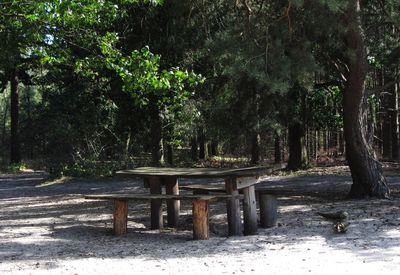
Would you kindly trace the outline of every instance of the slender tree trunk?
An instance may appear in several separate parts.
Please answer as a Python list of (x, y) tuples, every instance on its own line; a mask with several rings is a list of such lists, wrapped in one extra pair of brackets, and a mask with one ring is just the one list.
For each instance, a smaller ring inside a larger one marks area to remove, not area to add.
[(174, 151), (172, 143), (174, 130), (174, 126), (172, 123), (168, 123), (164, 129), (164, 134), (163, 138), (164, 142), (164, 147), (162, 148), (165, 148), (164, 152), (165, 154), (164, 159), (168, 165), (173, 166)]
[(399, 160), (399, 128), (398, 107), (398, 103), (399, 97), (398, 92), (399, 94), (398, 87), (399, 87), (398, 82), (393, 88), (392, 96), (391, 117), (391, 129), (392, 139), (391, 137), (392, 144), (391, 149), (392, 147), (392, 159), (395, 160)]
[(6, 133), (6, 128), (7, 116), (9, 111), (8, 107), (9, 109), (8, 99), (7, 101), (6, 93), (4, 93), (4, 104), (5, 104), (3, 117), (2, 126), (2, 136), (1, 141), (2, 147), (5, 147)]
[(386, 159), (390, 159), (391, 157), (391, 123), (390, 114), (389, 110), (392, 104), (391, 103), (391, 95), (388, 93), (384, 92), (382, 99), (383, 106), (382, 107), (383, 124), (382, 131), (382, 157)]
[(390, 192), (382, 172), (382, 168), (377, 159), (368, 135), (368, 124), (367, 114), (368, 108), (365, 87), (367, 68), (366, 48), (364, 42), (364, 33), (362, 27), (360, 11), (360, 0), (350, 0), (346, 11), (344, 23), (347, 28), (345, 39), (349, 54), (348, 61), (348, 66), (349, 70), (343, 96), (344, 129), (347, 157), (353, 181), (349, 196), (352, 197), (359, 197), (370, 196), (384, 198), (388, 197)]
[(195, 162), (198, 161), (198, 148), (197, 137), (195, 136), (194, 135), (191, 139), (190, 143), (191, 149), (191, 160)]
[(198, 134), (199, 150), (199, 159), (203, 160), (207, 158), (208, 156), (206, 141), (205, 135), (204, 132), (204, 128), (200, 126)]
[(167, 144), (166, 147), (166, 158), (167, 162), (170, 166), (174, 165), (173, 158), (173, 146), (171, 144)]
[(128, 132), (125, 144), (123, 155), (124, 155), (124, 159), (127, 161), (129, 158), (130, 147), (131, 141), (131, 128), (128, 128)]
[(27, 148), (29, 157), (29, 159), (33, 160), (34, 156), (34, 149), (33, 151), (34, 145), (34, 138), (33, 133), (34, 133), (33, 129), (32, 114), (31, 97), (32, 91), (31, 86), (28, 90), (27, 99), (27, 129), (29, 133), (27, 136), (29, 140), (27, 142), (29, 148)]
[(279, 134), (276, 131), (274, 138), (274, 161), (277, 165), (278, 164), (282, 162), (281, 151), (281, 142)]
[(256, 133), (252, 135), (251, 142), (251, 164), (258, 164), (260, 161), (260, 134)]
[(289, 157), (287, 169), (295, 171), (303, 168), (307, 166), (308, 164), (307, 150), (306, 148), (304, 130), (302, 124), (298, 122), (294, 122), (289, 128), (289, 135), (288, 139), (289, 147)]
[(17, 69), (13, 69), (11, 73), (11, 77), (10, 81), (11, 85), (11, 102), (10, 107), (11, 129), (10, 150), (10, 163), (17, 164), (21, 162), (20, 148), (19, 133), (19, 94), (18, 85), (19, 83)]
[(213, 156), (217, 156), (219, 152), (218, 151), (218, 142), (216, 140), (212, 140), (210, 146), (210, 155)]
[(162, 133), (162, 121), (160, 115), (160, 111), (155, 101), (151, 101), (149, 104), (150, 126), (150, 134), (151, 156), (151, 165), (155, 166), (159, 166), (163, 165), (164, 159), (163, 161), (163, 156)]

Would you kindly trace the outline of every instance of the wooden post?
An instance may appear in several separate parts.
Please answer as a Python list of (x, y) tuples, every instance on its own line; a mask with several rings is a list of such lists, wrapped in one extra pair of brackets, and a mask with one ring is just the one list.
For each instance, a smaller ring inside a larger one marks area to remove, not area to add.
[[(177, 227), (178, 225), (180, 210), (180, 201), (178, 200), (167, 200), (167, 213), (168, 227)], [(166, 187), (166, 194), (175, 195), (179, 195), (179, 189), (178, 182), (177, 178), (173, 177), (168, 177), (163, 179)]]
[(243, 189), (244, 199), (243, 207), (244, 225), (244, 235), (253, 235), (257, 233), (257, 217), (256, 204), (255, 189), (254, 184), (250, 186)]
[(116, 199), (115, 201), (114, 199), (114, 207), (113, 224), (113, 228), (114, 234), (118, 235), (122, 235), (127, 233), (127, 221), (128, 205), (128, 201), (126, 200), (120, 200)]
[(209, 239), (209, 205), (208, 200), (195, 199), (192, 204), (193, 224), (193, 239), (198, 240), (205, 240)]
[[(240, 202), (238, 198), (235, 198), (227, 200), (227, 212), (228, 222), (229, 234), (230, 236), (235, 235), (242, 235), (241, 217), (240, 212)], [(237, 187), (237, 185), (236, 178), (225, 178), (225, 183), (226, 193), (230, 195), (238, 195), (239, 193)]]
[(271, 227), (276, 226), (277, 220), (277, 200), (275, 196), (273, 195), (260, 193), (259, 197), (260, 211), (260, 226), (263, 228), (267, 228)]
[[(151, 229), (158, 229), (163, 228), (163, 221), (162, 204), (162, 200), (156, 199), (152, 199), (151, 202)], [(148, 180), (150, 187), (150, 193), (153, 194), (161, 194), (162, 192), (160, 178), (156, 177), (152, 177)]]

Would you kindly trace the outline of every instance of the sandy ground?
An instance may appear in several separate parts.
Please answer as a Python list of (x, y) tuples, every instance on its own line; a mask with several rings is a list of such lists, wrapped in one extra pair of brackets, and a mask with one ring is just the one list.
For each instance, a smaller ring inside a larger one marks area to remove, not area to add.
[[(117, 180), (75, 181), (47, 186), (41, 185), (44, 173), (4, 174), (0, 176), (0, 274), (196, 274), (400, 274), (400, 177), (393, 175), (387, 178), (393, 190), (393, 198), (389, 200), (349, 200), (343, 199), (351, 184), (350, 177), (345, 173), (328, 173), (324, 170), (318, 170), (308, 175), (284, 176), (270, 176), (263, 178), (261, 184), (275, 187), (290, 186), (295, 192), (296, 196), (279, 197), (279, 226), (267, 229), (260, 229), (256, 236), (226, 237), (226, 219), (224, 203), (213, 204), (211, 211), (211, 239), (204, 241), (192, 241), (190, 204), (184, 204), (179, 229), (149, 230), (149, 205), (145, 202), (130, 206), (129, 213), (128, 234), (122, 237), (112, 236), (111, 204), (103, 201), (84, 200), (81, 195), (108, 192), (146, 192), (140, 181)], [(349, 213), (350, 225), (347, 234), (334, 233), (331, 222), (317, 215), (317, 211), (332, 211), (345, 210)]]

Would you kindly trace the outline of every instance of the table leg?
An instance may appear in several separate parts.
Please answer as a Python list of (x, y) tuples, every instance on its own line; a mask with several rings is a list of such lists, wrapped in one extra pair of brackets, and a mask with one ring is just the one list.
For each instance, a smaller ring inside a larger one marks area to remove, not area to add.
[[(168, 227), (177, 227), (178, 225), (179, 216), (180, 212), (180, 201), (178, 200), (167, 200), (167, 213)], [(178, 195), (179, 193), (179, 187), (177, 178), (171, 177), (167, 177), (169, 178), (164, 178), (164, 182), (166, 187), (166, 194), (174, 195)]]
[(256, 202), (255, 189), (254, 185), (251, 186), (243, 188), (244, 200), (243, 206), (244, 226), (244, 235), (252, 235), (257, 233), (257, 221)]
[[(163, 200), (158, 200), (155, 199), (151, 200), (151, 229), (158, 229), (163, 228), (162, 201)], [(150, 193), (153, 194), (160, 194), (162, 193), (161, 182), (160, 178), (156, 177), (152, 178), (149, 178), (148, 180), (150, 187)]]
[(122, 235), (127, 233), (127, 223), (128, 205), (128, 201), (126, 200), (115, 200), (114, 203), (113, 224), (113, 228), (114, 234), (118, 235)]
[[(230, 236), (235, 235), (242, 235), (241, 215), (240, 214), (240, 203), (239, 199), (235, 198), (236, 199), (231, 199), (227, 200), (227, 210), (228, 222), (229, 234)], [(240, 193), (238, 192), (236, 178), (225, 178), (225, 185), (227, 194), (232, 195), (237, 195)]]
[(192, 204), (193, 222), (193, 239), (198, 240), (205, 240), (209, 239), (209, 203), (207, 200), (195, 199)]

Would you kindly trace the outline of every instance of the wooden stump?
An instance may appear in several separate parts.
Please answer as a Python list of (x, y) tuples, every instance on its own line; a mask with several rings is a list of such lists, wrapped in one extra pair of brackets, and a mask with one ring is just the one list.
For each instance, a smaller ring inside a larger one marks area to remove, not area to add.
[[(178, 200), (167, 200), (167, 215), (168, 227), (177, 227), (178, 225), (179, 218), (180, 212), (180, 201)], [(173, 177), (169, 177), (164, 179), (164, 181), (166, 188), (166, 194), (173, 195), (179, 195), (179, 189), (178, 182), (177, 178)]]
[(209, 239), (209, 204), (207, 200), (195, 199), (193, 202), (192, 212), (193, 214), (193, 239), (198, 240), (205, 240)]
[(126, 200), (114, 200), (114, 207), (113, 224), (113, 228), (114, 234), (118, 235), (122, 235), (127, 233), (127, 223), (128, 205), (128, 201)]
[[(163, 228), (163, 219), (162, 204), (162, 200), (158, 199), (152, 199), (151, 202), (151, 229), (158, 229)], [(160, 178), (155, 177), (153, 178), (149, 178), (150, 189), (150, 193), (153, 194), (161, 194), (162, 192), (161, 183), (159, 179)]]
[(257, 226), (258, 228), (257, 217), (256, 204), (255, 189), (254, 185), (253, 185), (243, 189), (244, 199), (243, 205), (244, 227), (244, 235), (253, 235), (257, 233)]
[(275, 196), (273, 195), (260, 193), (259, 197), (260, 211), (260, 226), (263, 228), (267, 228), (271, 227), (276, 226), (277, 220), (277, 200)]

